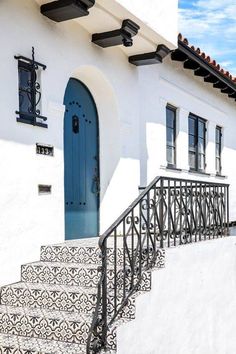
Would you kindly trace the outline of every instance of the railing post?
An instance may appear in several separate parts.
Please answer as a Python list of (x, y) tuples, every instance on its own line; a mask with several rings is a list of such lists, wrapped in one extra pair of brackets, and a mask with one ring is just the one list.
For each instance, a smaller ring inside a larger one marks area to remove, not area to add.
[(107, 345), (107, 240), (105, 240), (102, 246), (102, 250), (101, 248), (102, 254), (102, 343), (104, 348), (106, 349)]
[(164, 199), (163, 201), (164, 195), (164, 182), (163, 178), (161, 178), (160, 183), (160, 199), (159, 210), (160, 228), (160, 247), (163, 248), (164, 248)]
[(229, 224), (229, 184), (227, 187), (227, 233), (228, 237), (230, 235)]

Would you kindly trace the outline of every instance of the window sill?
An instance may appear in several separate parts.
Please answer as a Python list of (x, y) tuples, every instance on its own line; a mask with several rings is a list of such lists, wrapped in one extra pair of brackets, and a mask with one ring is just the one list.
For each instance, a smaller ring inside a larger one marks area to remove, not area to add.
[(31, 125), (40, 127), (44, 128), (48, 128), (48, 125), (45, 123), (35, 122), (37, 123), (32, 123), (30, 120), (21, 118), (17, 118), (17, 120), (16, 118), (17, 122)]
[(191, 169), (187, 172), (194, 174), (198, 174), (207, 176), (211, 176), (211, 174), (209, 173), (207, 173), (203, 171), (193, 170)]
[(166, 170), (171, 170), (180, 172), (183, 170), (174, 166), (168, 165), (166, 166)]
[(215, 177), (220, 178), (227, 178), (227, 176), (217, 173), (216, 173)]

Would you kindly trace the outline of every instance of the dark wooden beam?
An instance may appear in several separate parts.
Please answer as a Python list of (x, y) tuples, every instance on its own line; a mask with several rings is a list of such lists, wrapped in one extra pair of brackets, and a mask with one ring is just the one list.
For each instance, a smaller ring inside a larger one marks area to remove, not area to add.
[(228, 87), (226, 88), (221, 90), (221, 92), (227, 94), (231, 94), (235, 92), (234, 90)]
[(224, 83), (226, 88), (227, 86), (235, 90), (236, 90), (236, 84), (229, 78), (215, 68), (203, 58), (194, 50), (191, 48), (186, 44), (179, 40), (178, 45), (178, 50), (180, 51), (190, 59), (194, 60), (196, 62), (204, 69), (210, 74), (217, 78), (220, 82)]
[(182, 62), (188, 59), (188, 56), (179, 50), (178, 49), (174, 51), (171, 54), (171, 59), (174, 61), (180, 61)]
[(209, 76), (210, 72), (209, 74), (209, 71), (201, 67), (200, 66), (198, 70), (197, 68), (194, 72), (194, 75), (202, 77), (206, 77)]
[(125, 45), (123, 46), (129, 47), (133, 45), (133, 37), (136, 36), (140, 28), (136, 23), (129, 19), (127, 19), (123, 21), (122, 26), (120, 29), (115, 30), (101, 33), (97, 33), (92, 35), (92, 42), (101, 47), (104, 48), (120, 45)]
[(187, 59), (184, 63), (184, 68), (187, 69), (195, 70), (199, 68), (199, 64), (193, 61), (194, 60)]
[(217, 78), (213, 75), (209, 74), (209, 76), (205, 77), (204, 76), (204, 81), (207, 82), (211, 83), (215, 83), (219, 82), (219, 79)]
[(81, 17), (86, 16), (89, 14), (89, 8), (90, 8), (95, 4), (95, 0), (82, 0), (78, 1), (74, 0), (57, 0), (59, 1), (55, 1), (48, 3), (47, 3), (41, 6), (41, 13), (45, 16), (54, 21), (59, 22), (70, 20), (72, 19)]
[(227, 96), (229, 96), (229, 98), (233, 98), (236, 99), (236, 91), (235, 91)]
[(157, 64), (162, 63), (163, 59), (170, 53), (170, 49), (164, 45), (162, 44), (160, 45), (158, 45), (156, 52), (153, 52), (136, 55), (129, 57), (129, 62), (134, 65), (139, 66)]
[(214, 84), (213, 85), (214, 88), (225, 89), (228, 87), (224, 82), (220, 81)]

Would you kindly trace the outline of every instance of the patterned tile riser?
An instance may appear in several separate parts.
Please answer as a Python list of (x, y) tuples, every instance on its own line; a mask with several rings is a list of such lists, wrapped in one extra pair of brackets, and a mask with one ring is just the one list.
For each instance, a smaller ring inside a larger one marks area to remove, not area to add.
[[(43, 284), (28, 284), (28, 286), (19, 283), (17, 284), (3, 287), (1, 293), (1, 304), (5, 305), (18, 307), (23, 306), (25, 307), (46, 309), (81, 313), (92, 314), (95, 309), (97, 298), (97, 289), (84, 289), (82, 292), (81, 289), (64, 289), (59, 286), (55, 287)], [(122, 313), (122, 317), (133, 319), (135, 316), (135, 302), (133, 298), (130, 298), (126, 307)], [(114, 291), (110, 294), (108, 294), (108, 312), (112, 314), (114, 307)], [(121, 294), (117, 294), (117, 305), (121, 304), (122, 298)]]
[[(94, 264), (101, 265), (101, 253), (99, 247), (87, 247), (53, 246), (42, 246), (41, 249), (41, 258), (40, 256), (41, 261), (48, 262), (76, 263), (79, 264)], [(164, 266), (165, 256), (165, 250), (159, 250), (155, 266), (158, 268), (162, 268)], [(123, 249), (118, 248), (116, 258), (117, 256), (117, 264), (122, 267), (123, 263)], [(114, 264), (114, 251), (112, 248), (108, 248), (107, 252), (108, 258), (108, 264)], [(143, 253), (143, 260), (146, 259), (145, 250)]]
[(86, 354), (86, 347), (83, 345), (74, 344), (63, 342), (49, 340), (45, 340), (36, 338), (31, 338), (20, 336), (5, 334), (0, 334), (0, 354), (57, 354)]
[[(55, 246), (41, 246), (41, 253), (40, 260), (46, 262), (58, 262), (67, 263), (88, 264), (94, 264), (101, 265), (101, 250), (97, 247), (89, 247)], [(108, 263), (111, 264), (114, 262), (114, 253), (112, 248), (108, 248), (107, 252), (108, 258)], [(117, 260), (119, 265), (122, 265), (123, 255), (121, 249), (117, 249)]]
[[(86, 345), (90, 326), (91, 324), (92, 317), (81, 316), (79, 317), (75, 314), (66, 314), (62, 312), (53, 312), (45, 314), (43, 310), (32, 310), (21, 308), (16, 308), (4, 307), (0, 306), (0, 332), (6, 334), (43, 339), (47, 340), (60, 341), (71, 343)], [(108, 338), (109, 348), (115, 349), (116, 345), (116, 328), (114, 327), (109, 331)]]
[[(74, 265), (68, 265), (64, 266), (60, 264), (56, 265), (52, 263), (41, 262), (40, 264), (36, 263), (24, 265), (22, 267), (21, 277), (23, 282), (34, 283), (56, 284), (86, 287), (97, 287), (98, 282), (100, 278), (100, 272), (98, 272), (97, 266), (86, 268), (86, 266), (82, 267), (77, 267)], [(151, 289), (151, 272), (145, 272), (143, 278), (143, 280), (140, 286), (139, 290), (148, 291)], [(114, 272), (111, 268), (107, 273), (107, 280), (108, 288), (113, 289), (114, 287)], [(117, 287), (122, 289), (123, 285), (123, 271), (119, 270), (117, 277)], [(129, 284), (127, 281), (127, 287)]]

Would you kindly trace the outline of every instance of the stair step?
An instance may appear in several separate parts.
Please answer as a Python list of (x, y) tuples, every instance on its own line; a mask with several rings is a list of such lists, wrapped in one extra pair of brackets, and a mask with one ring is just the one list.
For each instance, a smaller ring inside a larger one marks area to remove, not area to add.
[(32, 338), (8, 334), (4, 334), (0, 333), (0, 354), (66, 354), (86, 354), (86, 346), (82, 345), (65, 342), (35, 338), (31, 337)]
[[(14, 284), (8, 285), (1, 288), (1, 304), (9, 306), (20, 306), (53, 310), (82, 313), (91, 314), (95, 309), (97, 301), (97, 288), (93, 287), (87, 288), (75, 286), (31, 283), (18, 282)], [(129, 298), (127, 305), (122, 314), (122, 317), (131, 319), (135, 317), (135, 298)], [(108, 299), (109, 303), (108, 310), (110, 313), (114, 308), (114, 291), (110, 290), (108, 293)], [(118, 293), (116, 297), (118, 305), (122, 300), (122, 294)]]
[(71, 312), (76, 311), (91, 314), (94, 310), (97, 299), (97, 288), (85, 288), (76, 286), (72, 286), (48, 284), (28, 283), (20, 282), (14, 284), (8, 285), (1, 288), (1, 304), (11, 306), (21, 306), (35, 308), (42, 308), (51, 310), (55, 310)]
[[(21, 271), (21, 279), (23, 282), (34, 283), (39, 283), (54, 284), (78, 286), (87, 287), (97, 287), (98, 282), (100, 279), (100, 273), (98, 270), (98, 266), (94, 264), (82, 264), (68, 263), (46, 262), (36, 262), (23, 265)], [(139, 290), (148, 291), (151, 289), (151, 272), (149, 271), (144, 273), (142, 282)], [(109, 288), (114, 288), (114, 267), (108, 265), (108, 269), (107, 273), (108, 277), (107, 283)], [(117, 277), (117, 287), (122, 287), (123, 283), (123, 271), (120, 267), (119, 275)], [(119, 271), (119, 268), (116, 270)], [(129, 286), (129, 283), (126, 284)]]
[[(62, 244), (43, 246), (42, 245), (41, 249), (40, 261), (51, 262), (71, 263), (82, 264), (94, 264), (101, 265), (101, 252), (98, 246), (98, 238), (91, 238), (93, 239), (79, 240), (66, 242)], [(117, 251), (116, 255), (117, 265), (122, 266), (123, 262), (123, 238), (119, 237), (121, 238), (117, 241)], [(114, 239), (111, 238), (108, 243), (107, 254), (108, 264), (114, 264)], [(159, 248), (156, 263), (156, 267), (160, 268), (164, 267), (165, 255), (165, 250)], [(146, 256), (145, 249), (144, 247), (143, 254), (143, 260)]]
[[(66, 243), (57, 245), (43, 246), (41, 248), (40, 259), (41, 261), (50, 262), (74, 263), (81, 264), (97, 264), (97, 265), (101, 264), (101, 251), (98, 246), (98, 239), (96, 239), (96, 246), (80, 246), (81, 241), (76, 241), (73, 243)], [(114, 263), (114, 248), (108, 248), (107, 253), (108, 263)], [(122, 249), (117, 248), (117, 264), (121, 265), (123, 258)]]
[(41, 283), (52, 284), (67, 285), (89, 287), (96, 287), (100, 276), (98, 270), (98, 265), (79, 264), (71, 263), (43, 262), (36, 262), (23, 265), (21, 275), (22, 281), (32, 283)]
[[(92, 316), (70, 312), (53, 311), (42, 309), (34, 309), (23, 307), (15, 307), (0, 305), (0, 333), (20, 336), (37, 338), (55, 341), (59, 341), (78, 344), (86, 345), (92, 320)], [(108, 342), (112, 349), (114, 349), (116, 345), (116, 327), (113, 327), (108, 335), (109, 337)]]

